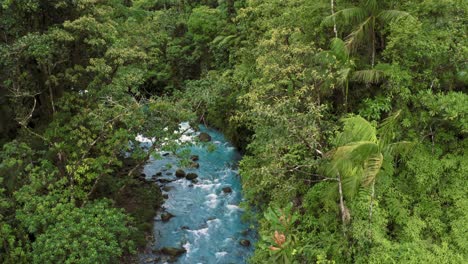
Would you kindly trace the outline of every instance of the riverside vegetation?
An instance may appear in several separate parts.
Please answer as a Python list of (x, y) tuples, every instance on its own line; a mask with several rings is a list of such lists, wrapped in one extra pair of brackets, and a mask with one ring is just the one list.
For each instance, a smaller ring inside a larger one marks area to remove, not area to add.
[[(152, 228), (152, 220), (163, 199), (159, 188), (141, 179), (142, 166), (158, 148), (174, 149), (181, 121), (202, 122), (221, 130), (244, 154), (239, 164), (246, 209), (257, 213), (259, 239), (250, 263), (466, 263), (468, 259), (468, 156), (468, 97), (466, 91), (468, 81), (467, 38), (468, 2), (463, 0), (316, 0), (73, 0), (0, 0), (0, 263), (98, 263), (135, 262), (138, 250), (144, 248)], [(134, 139), (138, 133), (155, 137), (155, 143), (147, 151)]]

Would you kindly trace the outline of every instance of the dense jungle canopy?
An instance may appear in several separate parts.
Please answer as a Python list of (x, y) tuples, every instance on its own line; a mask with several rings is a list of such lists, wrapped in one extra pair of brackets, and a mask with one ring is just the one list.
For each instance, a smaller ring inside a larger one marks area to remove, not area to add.
[[(203, 123), (222, 131), (244, 154), (239, 166), (247, 213), (257, 219), (259, 237), (251, 263), (468, 263), (468, 94), (468, 1), (459, 0), (133, 0), (0, 0), (0, 263), (135, 263), (152, 230), (152, 220), (163, 199), (158, 187), (141, 179), (141, 168), (158, 147), (174, 148), (180, 122)], [(146, 151), (135, 139), (136, 134), (153, 135), (157, 141)]]

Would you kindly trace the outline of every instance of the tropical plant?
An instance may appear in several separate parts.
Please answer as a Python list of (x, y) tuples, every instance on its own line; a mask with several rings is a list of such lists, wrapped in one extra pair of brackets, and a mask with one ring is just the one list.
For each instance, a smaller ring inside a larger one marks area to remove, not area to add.
[[(330, 79), (324, 82), (325, 85), (338, 87), (342, 89), (344, 100), (344, 106), (347, 110), (348, 104), (349, 86), (350, 82), (363, 83), (367, 85), (381, 83), (389, 74), (389, 70), (390, 66), (388, 64), (380, 63), (375, 67), (371, 69), (366, 69), (358, 70), (354, 61), (351, 57), (350, 51), (346, 48), (346, 42), (339, 38), (332, 38), (330, 45), (330, 50), (325, 51), (318, 53), (317, 57), (319, 62), (326, 65), (331, 64), (335, 64), (337, 68), (335, 79)], [(334, 61), (330, 61), (331, 57)]]
[(355, 52), (361, 45), (370, 45), (371, 57), (371, 64), (373, 69), (375, 63), (377, 36), (377, 25), (385, 26), (395, 20), (411, 16), (407, 12), (396, 10), (385, 10), (382, 3), (376, 0), (361, 0), (359, 6), (352, 7), (340, 10), (329, 16), (324, 19), (324, 24), (327, 25), (333, 24), (335, 21), (340, 22), (346, 25), (352, 25), (354, 28), (352, 32), (347, 36), (346, 43), (348, 50)]
[(338, 184), (338, 188), (340, 200), (340, 208), (342, 217), (343, 227), (350, 219), (350, 214), (345, 205), (345, 200), (351, 200), (355, 195), (361, 186), (371, 188), (371, 192), (369, 214), (369, 220), (371, 222), (373, 202), (375, 195), (375, 182), (384, 162), (391, 162), (392, 155), (397, 151), (401, 151), (410, 143), (404, 142), (391, 143), (395, 137), (393, 126), (401, 112), (398, 112), (385, 120), (381, 125), (378, 130), (369, 122), (360, 116), (351, 116), (343, 119), (343, 131), (337, 136), (335, 144), (337, 147), (326, 153), (327, 160), (322, 168), (324, 174), (335, 179)]

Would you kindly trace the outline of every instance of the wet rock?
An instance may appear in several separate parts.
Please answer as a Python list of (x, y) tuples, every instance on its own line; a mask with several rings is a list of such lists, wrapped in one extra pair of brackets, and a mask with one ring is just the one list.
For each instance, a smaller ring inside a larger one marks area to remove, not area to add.
[(191, 188), (195, 186), (193, 184), (189, 184), (189, 185), (187, 186)]
[(194, 179), (190, 181), (194, 184), (198, 183), (198, 180), (196, 179)]
[(249, 247), (251, 243), (249, 240), (243, 239), (239, 241), (239, 244), (245, 247)]
[(207, 221), (211, 221), (217, 219), (216, 217), (211, 217), (207, 218)]
[(230, 187), (224, 187), (223, 186), (222, 191), (227, 194), (228, 193), (232, 193), (232, 188)]
[(167, 186), (163, 186), (162, 189), (163, 191), (168, 192), (173, 189), (171, 188), (173, 187)]
[(166, 175), (172, 175), (174, 173), (170, 172), (167, 172)]
[(161, 214), (161, 219), (163, 222), (167, 222), (173, 217), (175, 216), (168, 212), (166, 213)]
[(144, 262), (147, 263), (154, 263), (159, 261), (161, 259), (158, 257), (149, 257), (145, 259)]
[(186, 175), (186, 179), (189, 180), (193, 180), (199, 177), (198, 176), (196, 173), (189, 173)]
[(161, 183), (169, 183), (175, 181), (174, 179), (165, 179), (164, 178), (156, 180)]
[(203, 132), (198, 135), (198, 139), (202, 142), (207, 142), (211, 141), (211, 136), (208, 134), (204, 132)]
[(169, 197), (169, 195), (168, 194), (164, 194), (161, 196), (165, 199), (168, 199)]
[(190, 158), (192, 161), (198, 161), (199, 160), (199, 156), (197, 155), (191, 155)]
[(162, 176), (162, 172), (158, 172), (152, 177), (155, 177)]
[(197, 168), (197, 170), (200, 166), (199, 163), (195, 162), (191, 162), (190, 165), (191, 168)]
[(187, 226), (182, 226), (181, 229), (184, 230), (189, 230), (189, 227)]
[(176, 177), (183, 178), (181, 177), (185, 177), (186, 174), (184, 170), (180, 169), (177, 169), (175, 173)]
[(161, 155), (165, 157), (170, 155), (170, 153), (168, 152), (166, 152)]
[(163, 254), (173, 257), (177, 257), (187, 252), (186, 251), (184, 248), (167, 247), (164, 247), (159, 251)]
[(141, 178), (146, 178), (146, 174), (142, 173), (140, 175)]

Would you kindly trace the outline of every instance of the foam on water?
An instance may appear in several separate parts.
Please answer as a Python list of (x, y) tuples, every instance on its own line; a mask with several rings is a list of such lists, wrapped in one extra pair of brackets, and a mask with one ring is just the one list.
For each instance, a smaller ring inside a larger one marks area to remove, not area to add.
[[(200, 168), (182, 168), (188, 173), (192, 172), (198, 174), (197, 183), (193, 183), (183, 178), (177, 180), (173, 174), (179, 166), (179, 159), (171, 154), (158, 159), (152, 159), (143, 169), (148, 178), (163, 170), (164, 178), (176, 180), (165, 185), (171, 188), (168, 192), (170, 198), (163, 205), (166, 211), (176, 215), (167, 222), (163, 222), (157, 216), (154, 229), (155, 240), (154, 249), (157, 250), (163, 247), (174, 247), (185, 248), (186, 253), (179, 257), (175, 263), (245, 263), (253, 251), (253, 247), (244, 247), (239, 244), (240, 239), (249, 239), (254, 245), (257, 235), (253, 232), (243, 232), (250, 229), (250, 224), (241, 220), (243, 211), (238, 205), (242, 200), (240, 178), (235, 167), (240, 157), (239, 153), (219, 132), (201, 126), (201, 131), (210, 134), (215, 147), (214, 151), (209, 151), (206, 145), (196, 145), (189, 147), (192, 155), (198, 155)], [(195, 142), (196, 132), (186, 123), (182, 123), (178, 131), (181, 135), (180, 142)], [(228, 187), (232, 189), (232, 193), (224, 193), (221, 188)], [(147, 138), (141, 138), (144, 143), (153, 143)], [(172, 173), (172, 176), (165, 176), (167, 172)]]

